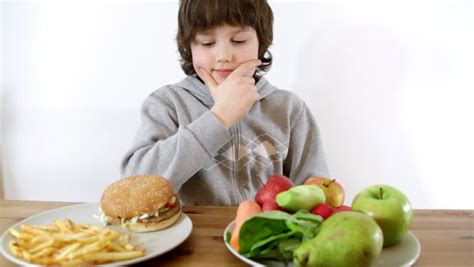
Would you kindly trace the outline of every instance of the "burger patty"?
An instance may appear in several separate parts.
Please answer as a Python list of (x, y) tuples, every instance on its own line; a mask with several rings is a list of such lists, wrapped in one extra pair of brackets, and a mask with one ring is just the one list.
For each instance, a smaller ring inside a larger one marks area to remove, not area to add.
[[(160, 211), (158, 216), (151, 216), (144, 219), (139, 219), (138, 218), (137, 223), (156, 223), (170, 218), (175, 215), (179, 212), (181, 211), (181, 205), (179, 204), (174, 207), (171, 208), (164, 211)], [(112, 219), (108, 222), (115, 225), (118, 225), (122, 223), (122, 222), (121, 218), (110, 218)], [(125, 223), (129, 223), (131, 218), (127, 218), (129, 219), (125, 219)]]
[(154, 223), (162, 221), (170, 218), (175, 215), (179, 212), (181, 211), (181, 205), (176, 205), (176, 206), (167, 210), (163, 212), (160, 212), (158, 217), (154, 216), (149, 217), (141, 220), (142, 219), (137, 220), (140, 222), (145, 223)]

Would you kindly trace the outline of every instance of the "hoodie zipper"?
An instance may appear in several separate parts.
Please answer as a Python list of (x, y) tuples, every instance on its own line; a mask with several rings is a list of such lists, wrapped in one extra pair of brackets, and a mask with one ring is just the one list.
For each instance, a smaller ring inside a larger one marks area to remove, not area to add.
[(240, 124), (239, 122), (235, 124), (235, 149), (234, 154), (235, 158), (234, 171), (233, 169), (234, 175), (233, 173), (235, 184), (236, 184), (237, 194), (238, 198), (240, 198), (239, 203), (243, 201), (244, 201), (244, 196), (242, 193), (240, 185), (239, 172), (239, 166), (240, 168), (239, 161), (239, 151), (241, 142), (240, 131)]
[(237, 161), (237, 152), (236, 154), (237, 148), (237, 144), (236, 146), (237, 140), (237, 136), (236, 132), (235, 125), (230, 128), (230, 133), (232, 137), (231, 145), (233, 157), (234, 159), (232, 163), (231, 178), (232, 180), (234, 200), (236, 200), (239, 198), (238, 185), (236, 177), (236, 169), (238, 164)]

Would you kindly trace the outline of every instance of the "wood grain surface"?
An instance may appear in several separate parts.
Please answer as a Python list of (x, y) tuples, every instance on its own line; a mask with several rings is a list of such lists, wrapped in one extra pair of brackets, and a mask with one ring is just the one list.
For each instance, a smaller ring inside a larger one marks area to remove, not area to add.
[[(414, 219), (411, 230), (421, 243), (421, 254), (415, 266), (474, 266), (474, 211), (470, 210), (415, 210)], [(186, 206), (183, 211), (192, 219), (193, 229), (189, 238), (175, 249), (165, 254), (136, 265), (138, 266), (247, 266), (231, 254), (225, 247), (222, 236), (225, 228), (234, 218), (237, 207), (195, 206)], [(3, 233), (13, 224), (32, 215), (48, 210), (75, 203), (33, 201), (18, 201), (0, 200), (0, 233)], [(15, 266), (1, 255), (0, 256), (0, 266)]]

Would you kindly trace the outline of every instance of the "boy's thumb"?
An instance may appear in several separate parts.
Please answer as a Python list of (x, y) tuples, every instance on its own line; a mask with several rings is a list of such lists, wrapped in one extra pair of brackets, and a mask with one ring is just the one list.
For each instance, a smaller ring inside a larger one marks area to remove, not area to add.
[(201, 77), (205, 83), (208, 88), (212, 91), (218, 86), (218, 84), (211, 75), (205, 69), (201, 68), (200, 67), (199, 71), (201, 75)]

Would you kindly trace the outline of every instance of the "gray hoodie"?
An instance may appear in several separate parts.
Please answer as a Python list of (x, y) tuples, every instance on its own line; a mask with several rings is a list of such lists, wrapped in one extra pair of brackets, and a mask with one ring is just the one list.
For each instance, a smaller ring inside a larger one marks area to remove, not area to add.
[(154, 92), (144, 101), (141, 111), (142, 121), (131, 148), (124, 157), (121, 166), (122, 177), (140, 174), (149, 174), (160, 175), (170, 180), (185, 205), (238, 205), (241, 201), (254, 198), (256, 193), (272, 174), (284, 174), (296, 184), (300, 184), (307, 178), (314, 175), (328, 177), (328, 171), (318, 128), (311, 112), (302, 100), (291, 92), (277, 89), (262, 76), (256, 84), (260, 97), (241, 121), (229, 129), (225, 129), (219, 120), (210, 110), (214, 102), (207, 87), (197, 77), (189, 76), (177, 84), (164, 86)]

